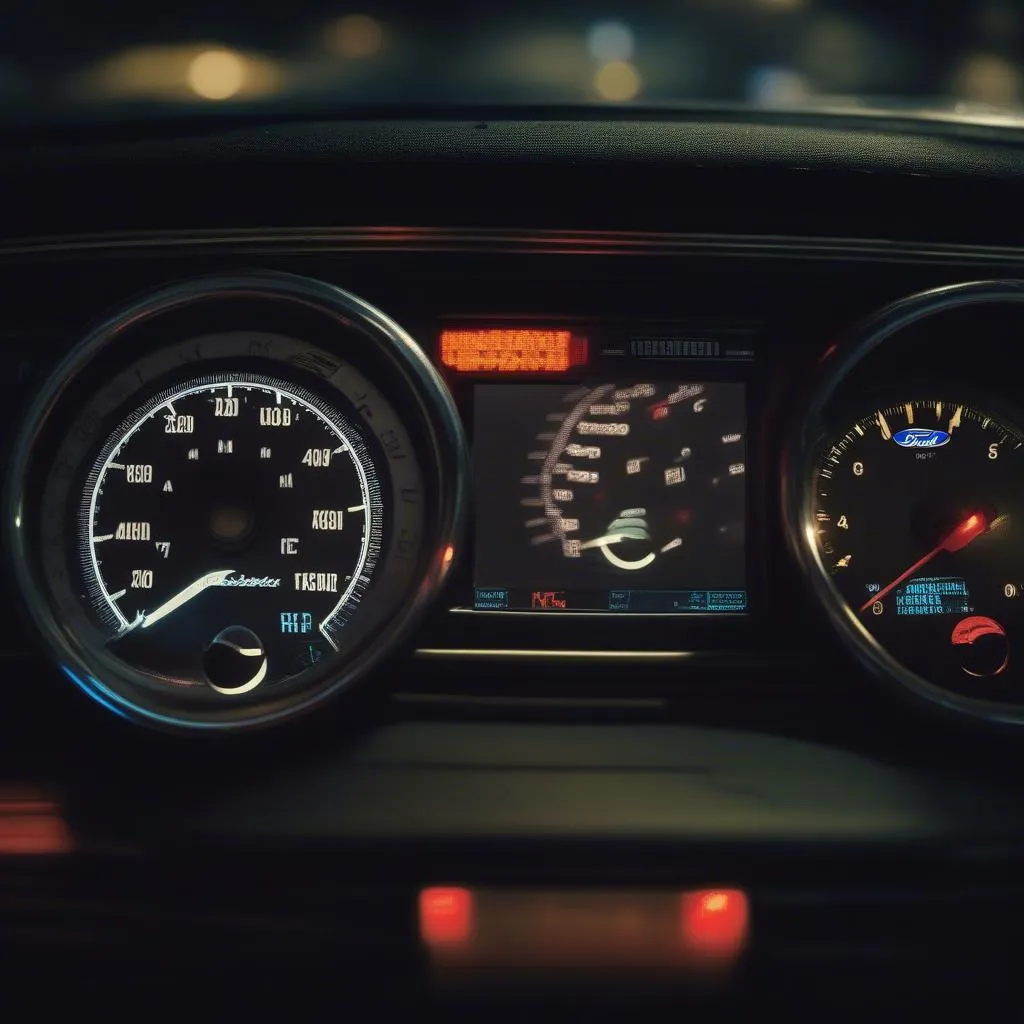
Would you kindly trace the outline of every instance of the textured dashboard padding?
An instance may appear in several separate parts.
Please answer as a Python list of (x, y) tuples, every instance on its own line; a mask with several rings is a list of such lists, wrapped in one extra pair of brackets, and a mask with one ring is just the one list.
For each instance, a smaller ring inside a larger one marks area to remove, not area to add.
[(175, 135), (153, 138), (153, 123), (134, 142), (128, 128), (106, 133), (111, 142), (97, 143), (95, 134), (80, 130), (63, 136), (56, 130), (13, 147), (0, 141), (0, 168), (117, 162), (172, 164), (182, 162), (326, 160), (335, 162), (557, 164), (660, 164), (777, 169), (806, 169), (1014, 179), (1024, 176), (1024, 135), (941, 123), (852, 118), (820, 118), (816, 124), (778, 120), (772, 123), (709, 118), (705, 119), (595, 120), (426, 120), (368, 119), (326, 122), (297, 122), (215, 130), (198, 119)]

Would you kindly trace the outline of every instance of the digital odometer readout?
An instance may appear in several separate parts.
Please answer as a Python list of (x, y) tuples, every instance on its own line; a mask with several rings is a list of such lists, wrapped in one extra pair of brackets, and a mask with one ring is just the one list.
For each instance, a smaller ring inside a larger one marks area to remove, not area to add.
[(114, 434), (87, 481), (81, 518), (86, 589), (102, 620), (109, 624), (118, 656), (144, 671), (234, 694), (296, 674), (339, 646), (340, 614), (368, 585), (380, 551), (381, 497), (375, 466), (357, 430), (337, 411), (302, 389), (258, 375), (200, 379), (158, 396)]
[(744, 388), (742, 384), (661, 381), (574, 387), (547, 385), (479, 385), (476, 392), (474, 448), (478, 507), (474, 603), (476, 610), (590, 611), (686, 614), (736, 613), (747, 610), (744, 536), (746, 457)]

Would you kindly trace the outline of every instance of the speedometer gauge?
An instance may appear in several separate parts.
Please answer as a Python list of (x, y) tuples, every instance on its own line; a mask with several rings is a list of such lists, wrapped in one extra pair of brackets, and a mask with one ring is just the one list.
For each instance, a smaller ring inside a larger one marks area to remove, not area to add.
[[(254, 374), (223, 374), (186, 382), (149, 400), (111, 434), (85, 484), (80, 525), (86, 588), (99, 617), (111, 629), (112, 649), (135, 666), (185, 685), (209, 685), (221, 693), (240, 693), (296, 674), (339, 646), (347, 607), (358, 603), (373, 578), (379, 558), (385, 511), (377, 469), (356, 427), (314, 394), (281, 380)], [(224, 637), (227, 630), (244, 630), (248, 640), (243, 647)]]
[(466, 479), (466, 448), (457, 415), (445, 386), (415, 342), (380, 311), (331, 285), (282, 274), (258, 273), (187, 283), (155, 294), (100, 326), (55, 371), (31, 410), (12, 457), (7, 539), (27, 609), (67, 678), (101, 704), (132, 719), (169, 728), (227, 729), (275, 723), (313, 707), (358, 679), (402, 645), (447, 576), (458, 550)]
[(942, 399), (913, 397), (875, 410), (856, 421), (823, 452), (814, 479), (815, 504), (813, 526), (819, 559), (852, 613), (883, 647), (913, 671), (968, 696), (1016, 699), (1024, 697), (1014, 684), (1024, 670), (1024, 550), (1018, 534), (1024, 521), (1024, 443), (1018, 430), (1006, 420), (955, 396)]

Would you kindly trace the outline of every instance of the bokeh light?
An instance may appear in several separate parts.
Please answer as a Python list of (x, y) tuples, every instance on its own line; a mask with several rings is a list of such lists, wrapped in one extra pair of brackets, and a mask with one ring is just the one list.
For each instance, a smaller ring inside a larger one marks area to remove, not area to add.
[(212, 44), (195, 44), (180, 46), (150, 46), (127, 49), (100, 62), (74, 81), (73, 87), (81, 98), (89, 100), (136, 100), (185, 102), (264, 98), (281, 92), (285, 79), (284, 69), (275, 61), (262, 55), (249, 54)]
[(615, 102), (626, 102), (632, 100), (639, 94), (642, 84), (639, 74), (633, 65), (625, 61), (613, 61), (605, 64), (598, 70), (594, 78), (594, 88), (602, 99)]
[(754, 69), (749, 76), (747, 86), (747, 98), (749, 102), (758, 106), (772, 108), (781, 108), (798, 106), (807, 102), (810, 97), (810, 89), (804, 76), (791, 67), (767, 66)]
[(351, 59), (367, 58), (377, 54), (382, 48), (384, 37), (383, 27), (380, 22), (366, 14), (351, 14), (339, 18), (329, 23), (324, 30), (324, 40), (328, 49), (339, 56)]
[(714, 103), (767, 109), (826, 108), (950, 110), (955, 103), (1024, 113), (1024, 0), (965, 0), (955, 13), (939, 4), (922, 21), (897, 5), (865, 0), (659, 0), (658, 4), (584, 3), (575, 6), (497, 5), (472, 16), (398, 0), (384, 7), (330, 3), (286, 11), (283, 19), (257, 8), (232, 21), (229, 31), (215, 14), (180, 20), (171, 15), (142, 32), (143, 17), (112, 34), (99, 25), (87, 41), (69, 40), (59, 68), (51, 63), (37, 75), (30, 58), (13, 49), (0, 54), (0, 100), (22, 120), (37, 102), (137, 102), (206, 105), (288, 98), (298, 113), (322, 104), (551, 104), (643, 102), (650, 106)]
[(238, 54), (226, 49), (211, 49), (199, 53), (190, 61), (187, 72), (187, 79), (190, 86), (197, 95), (207, 100), (226, 100), (239, 93), (245, 84), (246, 70), (244, 61)]
[(1020, 102), (1024, 94), (1024, 76), (1019, 66), (1002, 57), (992, 53), (976, 53), (968, 56), (955, 73), (952, 85), (953, 92), (959, 98), (973, 102), (998, 106), (1011, 106)]
[(587, 47), (591, 55), (597, 60), (605, 63), (630, 61), (634, 54), (635, 42), (633, 31), (625, 23), (615, 20), (607, 20), (595, 24), (587, 33)]

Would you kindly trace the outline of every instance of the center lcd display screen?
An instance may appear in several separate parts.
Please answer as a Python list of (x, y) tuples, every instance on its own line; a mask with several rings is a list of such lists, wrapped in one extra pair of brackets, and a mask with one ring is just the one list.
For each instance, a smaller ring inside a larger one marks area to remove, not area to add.
[(659, 382), (573, 386), (549, 384), (482, 384), (475, 387), (474, 460), (476, 487), (474, 606), (477, 610), (588, 611), (616, 613), (721, 614), (747, 611), (745, 538), (746, 480), (745, 389), (743, 383)]

